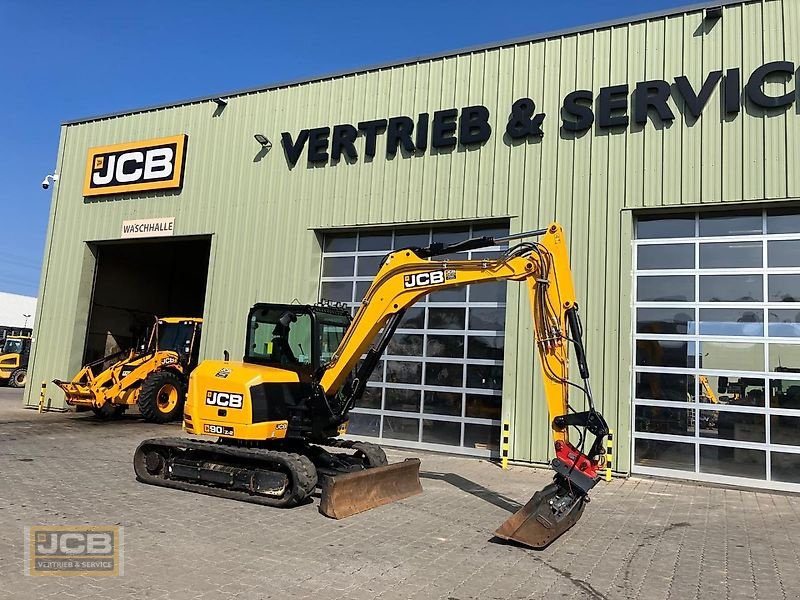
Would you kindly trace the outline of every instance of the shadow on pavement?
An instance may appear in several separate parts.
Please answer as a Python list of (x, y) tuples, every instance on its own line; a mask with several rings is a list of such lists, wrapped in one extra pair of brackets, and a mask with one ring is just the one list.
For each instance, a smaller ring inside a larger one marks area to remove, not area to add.
[(456, 474), (452, 473), (420, 472), (420, 477), (426, 479), (443, 481), (508, 512), (513, 513), (520, 509), (522, 505), (516, 501), (491, 490), (475, 482)]

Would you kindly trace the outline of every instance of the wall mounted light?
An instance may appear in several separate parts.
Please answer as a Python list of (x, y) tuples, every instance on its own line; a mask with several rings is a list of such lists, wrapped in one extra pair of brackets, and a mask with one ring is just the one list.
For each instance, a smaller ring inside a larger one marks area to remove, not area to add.
[(265, 136), (261, 134), (254, 134), (254, 139), (261, 145), (264, 150), (268, 151), (271, 149), (272, 145), (271, 141)]
[(227, 106), (228, 102), (226, 99), (219, 97), (221, 98), (214, 98), (213, 100), (221, 110), (223, 107)]
[(705, 10), (704, 19), (708, 21), (716, 20), (722, 17), (723, 11), (722, 6), (717, 6), (715, 7), (710, 7)]

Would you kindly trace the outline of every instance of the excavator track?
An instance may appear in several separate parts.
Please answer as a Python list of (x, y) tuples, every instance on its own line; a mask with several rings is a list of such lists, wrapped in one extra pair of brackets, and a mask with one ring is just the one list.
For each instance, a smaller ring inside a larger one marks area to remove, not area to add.
[(291, 507), (302, 503), (314, 490), (317, 484), (317, 471), (309, 458), (300, 454), (255, 448), (247, 448), (194, 439), (176, 438), (156, 438), (142, 441), (134, 454), (134, 469), (138, 480), (143, 483), (275, 507)]

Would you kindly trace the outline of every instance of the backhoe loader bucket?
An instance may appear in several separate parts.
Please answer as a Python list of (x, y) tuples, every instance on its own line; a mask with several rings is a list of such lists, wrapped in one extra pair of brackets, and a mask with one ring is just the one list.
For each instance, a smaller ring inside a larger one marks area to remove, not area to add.
[(421, 493), (422, 489), (419, 477), (420, 459), (410, 458), (402, 462), (355, 472), (323, 477), (320, 482), (322, 490), (319, 511), (326, 516), (336, 519), (340, 519), (380, 506)]
[(495, 535), (502, 539), (515, 542), (536, 549), (543, 549), (569, 529), (581, 518), (586, 502), (586, 496), (577, 497), (554, 482), (534, 494), (532, 498), (497, 529)]
[(53, 382), (65, 392), (67, 404), (74, 404), (76, 403), (83, 404), (94, 399), (94, 394), (91, 388), (88, 384), (75, 382), (71, 382), (59, 380), (53, 380)]

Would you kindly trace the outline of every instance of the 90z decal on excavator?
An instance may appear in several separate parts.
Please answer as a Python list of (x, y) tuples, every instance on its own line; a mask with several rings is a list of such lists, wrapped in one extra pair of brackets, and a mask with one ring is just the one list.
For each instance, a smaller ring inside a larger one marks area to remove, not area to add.
[(234, 436), (234, 428), (225, 426), (209, 424), (204, 424), (204, 433), (215, 435)]
[(206, 394), (206, 405), (216, 406), (229, 408), (242, 409), (243, 399), (242, 394), (215, 391), (209, 390)]
[(404, 276), (404, 288), (406, 289), (424, 286), (441, 284), (448, 280), (456, 279), (455, 270), (440, 270), (407, 275)]

